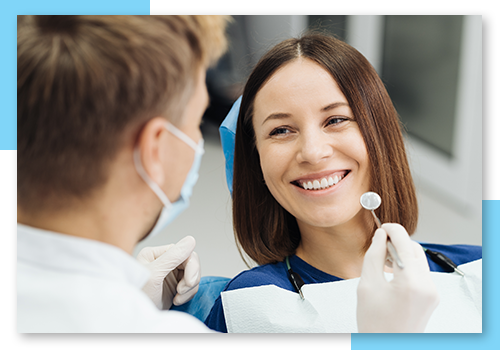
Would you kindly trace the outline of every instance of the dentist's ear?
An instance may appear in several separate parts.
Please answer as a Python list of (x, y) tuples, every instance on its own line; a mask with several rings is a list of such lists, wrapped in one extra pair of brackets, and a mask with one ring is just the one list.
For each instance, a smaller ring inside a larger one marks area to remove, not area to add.
[(143, 167), (146, 172), (157, 185), (162, 186), (165, 181), (166, 175), (164, 166), (168, 151), (167, 143), (169, 138), (173, 136), (166, 130), (165, 125), (166, 121), (165, 118), (159, 117), (155, 117), (147, 122), (139, 133), (137, 147), (139, 147), (139, 151)]

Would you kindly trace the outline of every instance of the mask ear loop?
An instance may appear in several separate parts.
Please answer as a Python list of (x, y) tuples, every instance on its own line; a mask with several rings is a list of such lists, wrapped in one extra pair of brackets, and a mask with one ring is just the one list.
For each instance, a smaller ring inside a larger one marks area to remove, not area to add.
[[(151, 189), (157, 196), (166, 208), (170, 208), (172, 204), (160, 187), (154, 182), (144, 169), (140, 155), (139, 148), (135, 147), (133, 155), (136, 170), (144, 181), (148, 184)], [(184, 133), (167, 121), (165, 127), (167, 130), (190, 146), (195, 152), (199, 152), (204, 153), (203, 146), (203, 138), (200, 142), (200, 146), (196, 143)]]
[[(168, 130), (174, 135), (183, 141), (187, 144), (196, 152), (200, 152), (204, 153), (203, 149), (189, 137), (183, 132), (169, 122), (167, 122), (165, 127)], [(203, 145), (203, 140), (201, 140), (201, 145)]]
[(134, 162), (136, 170), (141, 177), (156, 195), (167, 209), (171, 207), (172, 204), (160, 187), (154, 182), (146, 172), (143, 167), (140, 155), (139, 148), (135, 147), (133, 154)]

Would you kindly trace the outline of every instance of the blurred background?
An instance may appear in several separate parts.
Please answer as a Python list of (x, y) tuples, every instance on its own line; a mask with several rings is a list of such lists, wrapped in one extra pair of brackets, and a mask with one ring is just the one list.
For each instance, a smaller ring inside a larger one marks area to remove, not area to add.
[(419, 225), (413, 237), (416, 241), (449, 244), (482, 244), (482, 16), (360, 16), (298, 15), (270, 16), (233, 16), (234, 21), (226, 30), (230, 40), (229, 52), (206, 74), (211, 103), (203, 118), (202, 130), (205, 138), (205, 154), (202, 161), (199, 180), (194, 190), (190, 207), (160, 234), (139, 244), (134, 251), (134, 256), (145, 246), (175, 243), (187, 234), (195, 237), (202, 267), (202, 275), (232, 277), (247, 268), (240, 256), (235, 244), (232, 226), (230, 194), (226, 184), (224, 158), (217, 129), (233, 103), (240, 95), (248, 75), (261, 56), (275, 44), (289, 37), (296, 37), (312, 28), (335, 35), (356, 48), (370, 61), (382, 78), (405, 127), (407, 150), (419, 200)]

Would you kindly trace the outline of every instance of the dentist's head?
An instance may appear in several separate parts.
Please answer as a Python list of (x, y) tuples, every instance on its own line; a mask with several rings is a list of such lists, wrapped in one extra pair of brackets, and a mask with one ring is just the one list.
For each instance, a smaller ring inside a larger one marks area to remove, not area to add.
[(185, 207), (197, 176), (197, 171), (203, 150), (203, 141), (199, 126), (209, 100), (204, 80), (206, 70), (226, 50), (225, 27), (229, 18), (217, 16), (20, 16), (18, 20), (18, 221), (25, 224), (107, 242), (131, 252), (135, 244), (150, 233), (157, 232)]

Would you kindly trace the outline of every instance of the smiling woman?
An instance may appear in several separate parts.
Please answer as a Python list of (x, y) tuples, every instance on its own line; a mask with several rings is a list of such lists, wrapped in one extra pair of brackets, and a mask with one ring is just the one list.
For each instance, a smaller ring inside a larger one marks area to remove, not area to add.
[[(304, 283), (320, 283), (360, 277), (366, 251), (370, 246), (376, 227), (370, 212), (361, 208), (360, 196), (367, 191), (379, 192), (383, 205), (375, 211), (383, 223), (396, 223), (405, 237), (414, 233), (418, 218), (416, 194), (407, 159), (398, 115), (384, 86), (373, 67), (357, 50), (337, 39), (319, 34), (308, 34), (299, 39), (288, 39), (272, 48), (257, 64), (247, 82), (241, 101), (235, 137), (233, 191), (233, 222), (238, 243), (245, 253), (260, 265), (235, 277), (225, 289), (230, 290), (265, 285), (274, 285), (287, 290), (297, 291), (289, 276), (298, 271)], [(214, 330), (227, 331), (222, 300), (218, 297), (205, 323)], [(481, 258), (481, 248), (455, 247), (452, 253), (455, 263), (459, 264)], [(444, 271), (437, 264), (429, 263), (432, 271)], [(434, 248), (438, 250), (451, 253), (448, 247)]]
[[(245, 87), (238, 120), (238, 132), (236, 136), (233, 191), (233, 219), (239, 243), (248, 256), (260, 264), (277, 262), (294, 253), (304, 238), (300, 223), (310, 224), (320, 218), (320, 227), (327, 227), (336, 219), (338, 224), (351, 222), (344, 217), (351, 215), (345, 211), (360, 212), (356, 219), (360, 223), (364, 216), (358, 199), (364, 191), (371, 190), (381, 194), (384, 205), (377, 213), (383, 222), (399, 222), (411, 234), (415, 231), (418, 213), (415, 191), (404, 148), (399, 119), (385, 88), (373, 67), (357, 50), (341, 41), (324, 35), (311, 34), (298, 39), (289, 39), (277, 45), (264, 56), (253, 70)], [(319, 186), (323, 180), (334, 182), (336, 176), (345, 178), (326, 192), (300, 190), (289, 183), (294, 181)], [(367, 218), (365, 224), (356, 226), (364, 233), (358, 237), (363, 240), (357, 255), (361, 256), (368, 247), (375, 228), (374, 223)], [(273, 168), (286, 172), (286, 178), (281, 178), (282, 188), (288, 185), (291, 191), (278, 193), (277, 182), (266, 177), (273, 173)], [(284, 169), (285, 157), (293, 157), (294, 165)], [(299, 212), (305, 220), (295, 220)], [(357, 186), (356, 193), (351, 193), (351, 186)]]

